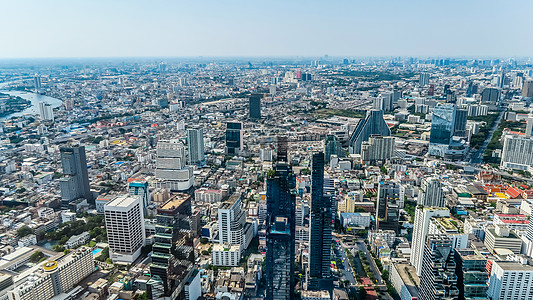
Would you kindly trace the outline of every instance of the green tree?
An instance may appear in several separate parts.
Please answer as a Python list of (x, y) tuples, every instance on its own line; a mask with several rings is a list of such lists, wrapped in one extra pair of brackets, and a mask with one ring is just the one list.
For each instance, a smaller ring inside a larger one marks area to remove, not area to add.
[(385, 166), (381, 166), (380, 169), (381, 173), (383, 173), (385, 175), (389, 174), (388, 173), (387, 168)]
[(35, 263), (40, 261), (44, 256), (44, 255), (41, 251), (37, 251), (33, 253), (30, 257), (30, 261)]
[(29, 227), (26, 225), (25, 225), (21, 227), (17, 230), (17, 236), (21, 238), (22, 237), (24, 237), (28, 235), (33, 234), (34, 230)]
[(148, 300), (148, 297), (146, 292), (145, 292), (141, 294), (136, 294), (134, 298), (134, 300)]

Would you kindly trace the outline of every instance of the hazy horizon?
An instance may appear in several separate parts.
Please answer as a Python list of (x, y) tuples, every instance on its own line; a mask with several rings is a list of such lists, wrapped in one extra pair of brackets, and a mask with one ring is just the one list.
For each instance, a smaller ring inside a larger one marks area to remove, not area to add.
[(326, 55), (330, 57), (370, 58), (397, 57), (440, 57), (461, 58), (478, 57), (497, 58), (510, 57), (529, 58), (532, 50), (530, 14), (533, 9), (533, 1), (486, 1), (476, 0), (424, 1), (420, 0), (346, 1), (327, 2), (298, 0), (287, 2), (276, 0), (266, 2), (244, 1), (221, 2), (209, 0), (196, 3), (163, 0), (155, 2), (137, 1), (79, 1), (54, 0), (50, 1), (2, 1), (3, 14), (0, 23), (3, 33), (0, 59), (17, 59), (158, 58), (317, 58)]

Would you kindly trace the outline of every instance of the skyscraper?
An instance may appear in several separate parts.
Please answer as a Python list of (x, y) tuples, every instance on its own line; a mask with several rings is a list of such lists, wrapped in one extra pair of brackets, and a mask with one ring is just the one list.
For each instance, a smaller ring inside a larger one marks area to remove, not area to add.
[(393, 100), (394, 94), (391, 92), (384, 92), (379, 96), (375, 98), (373, 108), (377, 110), (382, 110), (385, 112), (389, 112), (393, 110)]
[(379, 182), (377, 201), (377, 208), (376, 212), (377, 220), (377, 229), (388, 230), (393, 230), (398, 233), (399, 227), (399, 209), (401, 208), (403, 201), (400, 191), (401, 189), (399, 184), (395, 182), (391, 181)]
[(524, 81), (521, 94), (524, 97), (533, 98), (533, 80), (531, 79)]
[(361, 159), (364, 163), (373, 164), (384, 164), (388, 160), (389, 160), (393, 157), (395, 146), (395, 137), (385, 137), (378, 135), (372, 135), (369, 140), (363, 143), (361, 147)]
[(337, 137), (337, 136), (330, 134), (329, 133), (326, 137), (325, 144), (325, 162), (329, 164), (332, 155), (336, 155), (339, 157), (344, 157), (344, 153), (340, 142)]
[[(460, 141), (464, 142), (464, 138), (466, 135), (467, 110), (458, 110), (454, 104), (438, 104), (433, 110), (430, 135), (430, 142), (428, 151), (430, 155), (440, 156), (443, 157), (447, 155), (458, 155), (466, 153), (466, 148), (460, 148)], [(458, 139), (454, 139), (455, 136)]]
[(84, 198), (90, 201), (93, 200), (93, 196), (90, 190), (85, 152), (85, 149), (82, 145), (77, 147), (64, 147), (60, 149), (60, 153), (64, 176), (59, 179), (61, 192), (62, 201), (66, 203), (79, 198)]
[(429, 227), (430, 219), (434, 217), (448, 217), (450, 213), (447, 208), (435, 207), (417, 207), (415, 212), (415, 216), (412, 240), (411, 254), (410, 261), (420, 277), (421, 273), (422, 259), (423, 257), (424, 247), (428, 233)]
[(429, 84), (429, 77), (430, 77), (429, 73), (425, 72), (424, 72), (420, 74), (419, 83), (420, 86), (425, 86)]
[(454, 122), (455, 112), (455, 105), (451, 104), (442, 104), (434, 107), (431, 125), (430, 138), (430, 143), (442, 145), (449, 145), (452, 136), (455, 128)]
[(155, 176), (158, 181), (155, 185), (160, 188), (166, 188), (171, 191), (185, 191), (192, 187), (194, 181), (193, 174), (193, 169), (187, 166), (186, 165), (186, 155), (185, 148), (181, 142), (177, 140), (162, 140), (157, 142), (157, 154)]
[(266, 223), (266, 244), (267, 248), (265, 261), (266, 270), (265, 274), (266, 282), (266, 299), (292, 299), (294, 288), (295, 234), (295, 217), (296, 195), (294, 191), (296, 183), (295, 177), (290, 166), (285, 162), (277, 161), (275, 168), (275, 173), (267, 178), (267, 209), (268, 215)]
[(440, 207), (445, 207), (445, 200), (441, 182), (438, 178), (434, 177), (427, 177), (422, 179), (420, 191), (418, 195), (418, 204), (425, 206)]
[(482, 91), (481, 95), (482, 95), (481, 101), (482, 99), (482, 102), (498, 102), (500, 98), (500, 90), (497, 88), (486, 88)]
[(247, 248), (253, 236), (251, 224), (246, 222), (246, 212), (242, 207), (241, 193), (237, 192), (231, 195), (226, 201), (221, 204), (218, 210), (218, 222), (219, 238), (218, 243), (221, 244), (238, 245), (243, 253)]
[(40, 118), (44, 121), (54, 121), (54, 116), (52, 107), (50, 104), (42, 102), (40, 102), (39, 105), (39, 112)]
[(459, 300), (472, 299), (483, 299), (487, 297), (487, 292), (488, 288), (487, 281), (489, 274), (487, 270), (487, 259), (472, 249), (456, 249), (455, 252), (456, 271), (457, 279), (457, 284), (459, 291)]
[(361, 154), (361, 146), (363, 142), (368, 141), (369, 137), (372, 135), (390, 136), (391, 132), (388, 126), (383, 117), (383, 111), (379, 110), (369, 110), (364, 120), (359, 120), (354, 131), (350, 137), (349, 148), (349, 152), (352, 154)]
[(420, 279), (420, 287), (419, 300), (453, 300), (458, 299), (459, 293), (457, 286), (457, 276), (455, 273), (455, 263), (451, 240), (446, 235), (428, 235), (424, 248), (422, 263), (422, 269)]
[(41, 89), (41, 79), (40, 75), (35, 75), (34, 78), (34, 84), (35, 92), (38, 93)]
[(521, 170), (528, 170), (529, 166), (533, 166), (533, 136), (525, 136), (513, 134), (509, 132), (508, 133), (504, 132), (503, 135), (503, 147), (500, 164), (502, 168), (505, 168)]
[(454, 128), (454, 132), (453, 135), (459, 137), (466, 137), (466, 125), (467, 121), (468, 111), (463, 109), (456, 109), (455, 114)]
[(331, 195), (324, 195), (324, 152), (319, 152), (312, 155), (311, 192), (311, 204), (310, 213), (311, 217), (310, 232), (310, 239), (309, 243), (310, 247), (309, 259), (308, 286), (309, 289), (323, 289), (329, 286), (331, 280), (330, 261), (332, 223), (331, 204)]
[(261, 101), (262, 95), (260, 94), (252, 94), (249, 99), (249, 118), (252, 119), (256, 120), (261, 118)]
[(173, 195), (169, 200), (162, 204), (157, 208), (156, 225), (156, 233), (154, 237), (152, 260), (150, 267), (151, 278), (160, 279), (163, 285), (165, 296), (176, 295), (181, 295), (185, 292), (183, 287), (194, 271), (194, 259), (195, 261), (193, 241), (194, 237), (191, 228), (191, 217), (192, 213), (191, 204), (191, 196), (186, 194), (178, 193)]
[(521, 263), (512, 261), (495, 261), (492, 265), (488, 286), (489, 286), (487, 294), (490, 299), (495, 300), (520, 299), (520, 300), (531, 299), (533, 294), (533, 266), (529, 265), (525, 265)]
[(132, 263), (138, 258), (141, 253), (141, 248), (144, 244), (145, 240), (145, 233), (143, 211), (139, 197), (134, 197), (127, 195), (122, 195), (107, 203), (104, 207), (104, 211), (106, 226), (110, 255), (111, 259), (115, 262)]
[(227, 155), (237, 155), (243, 150), (244, 144), (243, 139), (244, 141), (243, 122), (227, 122), (226, 137), (226, 151), (225, 151)]
[(204, 164), (205, 160), (203, 133), (203, 129), (199, 128), (200, 129), (187, 129), (187, 138), (189, 157), (189, 164)]
[(135, 178), (130, 178), (127, 180), (128, 184), (128, 191), (129, 195), (134, 196), (139, 196), (143, 210), (144, 216), (148, 216), (148, 212), (147, 208), (150, 204), (150, 194), (149, 190), (148, 183), (145, 179)]

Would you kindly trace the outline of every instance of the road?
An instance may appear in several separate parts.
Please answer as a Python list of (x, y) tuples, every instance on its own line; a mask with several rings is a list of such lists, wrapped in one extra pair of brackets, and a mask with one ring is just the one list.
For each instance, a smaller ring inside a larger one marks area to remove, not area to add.
[(490, 130), (488, 135), (486, 139), (480, 148), (475, 152), (473, 154), (471, 157), (470, 162), (473, 165), (477, 166), (482, 163), (483, 157), (484, 155), (488, 145), (492, 139), (495, 132), (497, 130), (502, 119), (505, 111), (505, 108), (500, 108), (498, 117)]
[(337, 249), (344, 267), (343, 272), (343, 277), (348, 280), (349, 280), (351, 285), (356, 285), (357, 283), (354, 276), (352, 267), (350, 266), (349, 261), (344, 248), (341, 244), (342, 243), (336, 243), (336, 247)]
[(373, 273), (378, 285), (384, 284), (384, 282), (381, 276), (381, 274), (375, 263), (374, 259), (371, 256), (368, 250), (364, 241), (359, 239), (356, 243), (359, 250), (363, 252), (369, 262), (369, 265)]

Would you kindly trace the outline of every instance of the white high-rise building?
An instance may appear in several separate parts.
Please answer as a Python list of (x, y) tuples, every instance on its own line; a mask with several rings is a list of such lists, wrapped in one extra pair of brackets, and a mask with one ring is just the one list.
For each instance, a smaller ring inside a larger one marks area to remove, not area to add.
[(54, 121), (54, 116), (52, 107), (50, 104), (42, 102), (40, 102), (39, 105), (39, 114), (41, 119), (45, 121)]
[(171, 140), (169, 141), (159, 141), (157, 145), (157, 155), (155, 176), (158, 181), (154, 184), (159, 188), (166, 188), (172, 191), (184, 191), (192, 187), (194, 181), (193, 174), (193, 168), (186, 166), (186, 153), (185, 148), (181, 142), (177, 140)]
[(145, 242), (145, 233), (143, 212), (143, 208), (141, 202), (141, 198), (136, 196), (123, 195), (107, 203), (104, 207), (104, 211), (108, 241), (110, 252), (110, 256), (113, 262), (132, 263), (137, 259), (141, 252), (141, 248)]
[(516, 262), (500, 261), (495, 261), (492, 265), (491, 274), (489, 278), (489, 287), (487, 293), (488, 297), (493, 300), (529, 299), (533, 299), (533, 266), (525, 265)]
[(253, 236), (253, 229), (250, 223), (246, 223), (246, 212), (242, 207), (241, 197), (240, 193), (235, 193), (230, 196), (228, 200), (222, 203), (218, 210), (218, 222), (219, 238), (218, 242), (221, 244), (238, 245), (240, 246), (241, 251), (246, 250)]
[(416, 271), (419, 276), (420, 276), (422, 269), (422, 261), (424, 248), (429, 229), (430, 219), (436, 217), (448, 217), (450, 213), (447, 208), (439, 207), (422, 207), (416, 209), (415, 213), (415, 217), (412, 241), (412, 248), (410, 260)]
[(261, 149), (260, 150), (260, 157), (261, 161), (265, 162), (266, 161), (272, 161), (273, 159), (273, 151), (271, 149), (263, 148)]
[(420, 191), (418, 197), (418, 204), (425, 206), (442, 207), (446, 206), (442, 185), (439, 179), (435, 177), (427, 177), (422, 180), (421, 185)]
[(205, 162), (204, 154), (205, 156), (204, 149), (203, 131), (200, 127), (200, 129), (187, 129), (187, 138), (189, 158), (189, 164), (201, 164)]
[(508, 132), (504, 134), (504, 139), (502, 155), (501, 160), (501, 167), (505, 168), (523, 170), (527, 170), (533, 167), (533, 137), (514, 134)]

